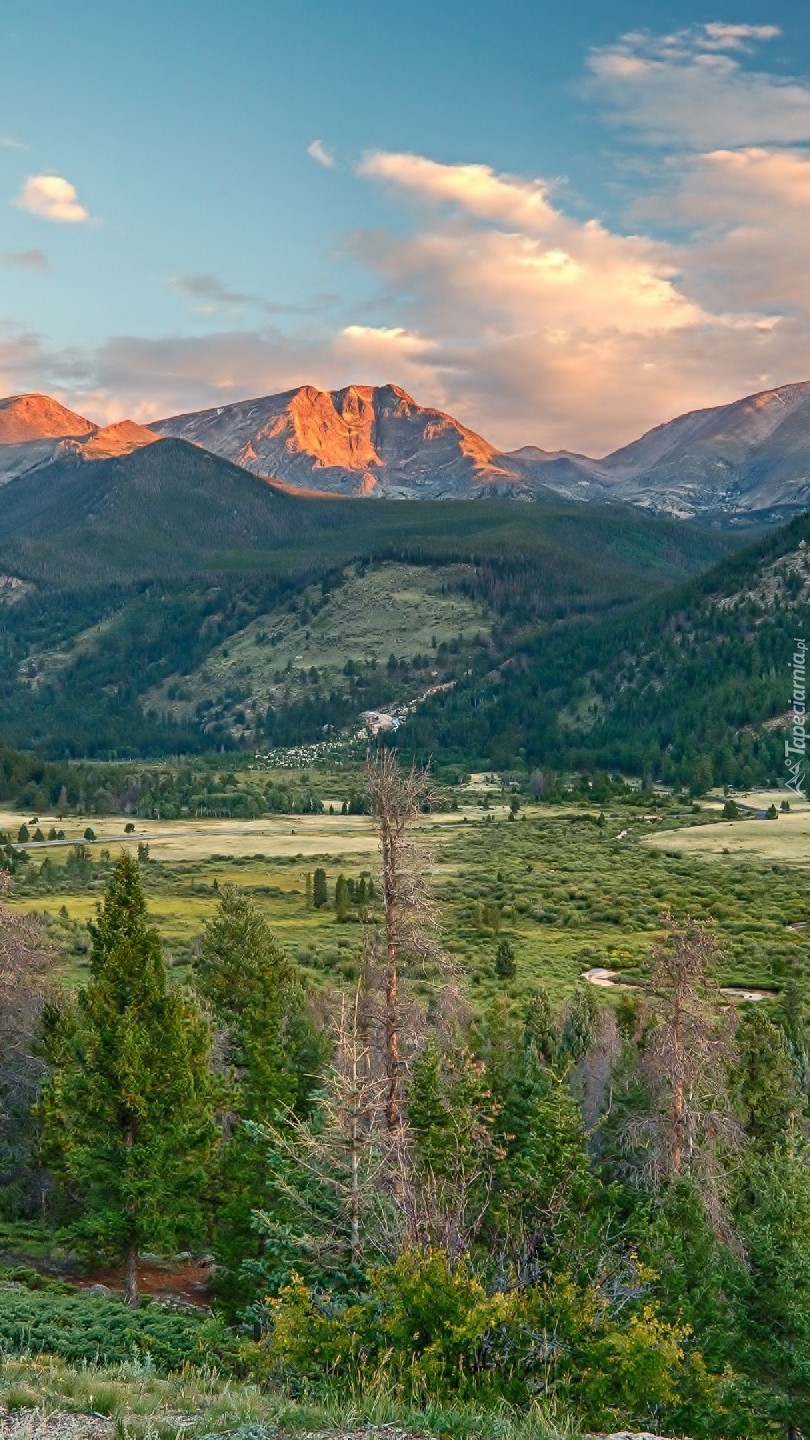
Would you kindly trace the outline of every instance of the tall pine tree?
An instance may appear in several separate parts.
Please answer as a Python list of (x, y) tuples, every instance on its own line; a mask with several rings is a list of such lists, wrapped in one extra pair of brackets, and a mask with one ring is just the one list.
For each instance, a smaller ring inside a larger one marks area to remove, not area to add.
[(313, 1085), (325, 1058), (324, 1041), (311, 1024), (296, 973), (277, 943), (270, 928), (251, 900), (229, 886), (224, 890), (218, 910), (205, 929), (197, 971), (197, 986), (210, 1009), (219, 1034), (218, 1050), (222, 1054), (226, 1083), (225, 1140), (219, 1156), (214, 1250), (219, 1264), (217, 1287), (220, 1297), (237, 1313), (253, 1298), (253, 1284), (242, 1274), (242, 1264), (258, 1258), (263, 1244), (254, 1224), (253, 1213), (267, 1205), (266, 1143), (250, 1124), (283, 1124), (291, 1112), (305, 1112)]
[(73, 1007), (49, 1008), (44, 1018), (45, 1053), (52, 1070), (40, 1102), (46, 1150), (56, 1171), (82, 1211), (78, 1230), (95, 1251), (124, 1262), (126, 1301), (137, 1304), (139, 1255), (144, 1250), (167, 1250), (201, 1237), (206, 1177), (214, 1139), (208, 1029), (193, 999), (170, 985), (159, 937), (148, 921), (138, 864), (126, 853), (116, 864), (92, 930), (91, 979)]

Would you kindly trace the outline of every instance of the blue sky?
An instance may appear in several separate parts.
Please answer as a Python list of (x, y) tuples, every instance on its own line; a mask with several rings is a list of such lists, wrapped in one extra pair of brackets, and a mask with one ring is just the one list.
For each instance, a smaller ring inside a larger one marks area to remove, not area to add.
[(309, 382), (325, 386), (395, 380), (423, 401), (448, 408), (498, 443), (605, 450), (677, 412), (810, 375), (810, 284), (804, 252), (810, 211), (810, 29), (803, 4), (656, 5), (631, 3), (423, 0), (403, 6), (342, 6), (309, 0), (103, 4), (29, 0), (0, 19), (0, 393), (37, 388), (57, 395), (95, 418), (149, 418)]

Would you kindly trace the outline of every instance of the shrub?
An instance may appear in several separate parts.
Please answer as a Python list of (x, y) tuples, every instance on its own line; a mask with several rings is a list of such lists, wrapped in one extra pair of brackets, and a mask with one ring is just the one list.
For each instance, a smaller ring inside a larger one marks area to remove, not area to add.
[(454, 1264), (442, 1250), (409, 1251), (371, 1274), (369, 1295), (350, 1304), (310, 1290), (298, 1276), (268, 1305), (272, 1329), (266, 1343), (271, 1370), (286, 1384), (363, 1394), (378, 1385), (393, 1388), (408, 1401), (429, 1399), (525, 1404), (528, 1399), (562, 1405), (582, 1426), (612, 1426), (614, 1422), (648, 1424), (677, 1402), (681, 1386), (694, 1390), (694, 1374), (704, 1374), (700, 1356), (686, 1352), (687, 1332), (660, 1319), (651, 1305), (636, 1302), (619, 1316), (597, 1286), (579, 1285), (566, 1276), (507, 1292), (489, 1294), (467, 1260)]
[(115, 1298), (96, 1299), (76, 1294), (66, 1296), (45, 1292), (7, 1289), (0, 1291), (0, 1353), (6, 1356), (31, 1353), (52, 1354), (72, 1363), (116, 1364), (148, 1356), (157, 1370), (166, 1373), (187, 1365), (212, 1366), (232, 1375), (246, 1372), (251, 1351), (256, 1349), (227, 1330), (221, 1321), (205, 1314), (199, 1316), (153, 1304), (134, 1310)]

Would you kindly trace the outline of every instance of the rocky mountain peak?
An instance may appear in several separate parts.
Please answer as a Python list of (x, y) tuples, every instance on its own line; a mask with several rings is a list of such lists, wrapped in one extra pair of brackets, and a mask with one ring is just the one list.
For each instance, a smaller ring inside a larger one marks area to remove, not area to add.
[(18, 445), (31, 441), (70, 437), (80, 437), (88, 434), (96, 428), (90, 421), (63, 406), (51, 397), (37, 393), (24, 393), (0, 399), (0, 444)]
[(330, 392), (306, 385), (286, 393), (162, 421), (151, 427), (156, 433), (190, 440), (257, 473), (297, 488), (351, 495), (437, 498), (475, 494), (496, 485), (501, 493), (526, 492), (526, 482), (488, 442), (442, 411), (421, 406), (401, 387), (388, 383), (380, 386), (353, 384)]

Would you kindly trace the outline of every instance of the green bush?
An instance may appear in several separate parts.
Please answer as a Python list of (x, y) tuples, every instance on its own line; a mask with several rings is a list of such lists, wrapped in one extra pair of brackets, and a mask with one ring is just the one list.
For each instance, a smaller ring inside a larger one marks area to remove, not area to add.
[(30, 1291), (46, 1292), (63, 1295), (74, 1294), (76, 1290), (68, 1283), (44, 1274), (32, 1267), (23, 1265), (13, 1266), (0, 1265), (0, 1286), (6, 1286), (23, 1287)]
[(280, 1381), (295, 1388), (366, 1394), (375, 1386), (388, 1386), (409, 1401), (463, 1401), (523, 1404), (529, 1399), (563, 1407), (578, 1423), (592, 1427), (652, 1423), (677, 1402), (683, 1390), (693, 1393), (706, 1374), (699, 1353), (688, 1351), (688, 1332), (664, 1321), (641, 1298), (616, 1315), (597, 1286), (578, 1285), (566, 1276), (507, 1292), (488, 1293), (467, 1260), (453, 1264), (443, 1250), (409, 1251), (371, 1275), (370, 1294), (359, 1303), (343, 1304), (329, 1294), (314, 1294), (298, 1277), (268, 1304), (272, 1329), (266, 1342), (271, 1371)]
[(256, 1348), (229, 1332), (219, 1319), (203, 1314), (195, 1315), (150, 1303), (134, 1311), (115, 1298), (97, 1299), (76, 1294), (65, 1296), (46, 1292), (0, 1289), (0, 1353), (6, 1357), (32, 1353), (52, 1354), (72, 1363), (116, 1364), (147, 1356), (159, 1372), (167, 1373), (188, 1366), (212, 1366), (227, 1374), (245, 1374)]

